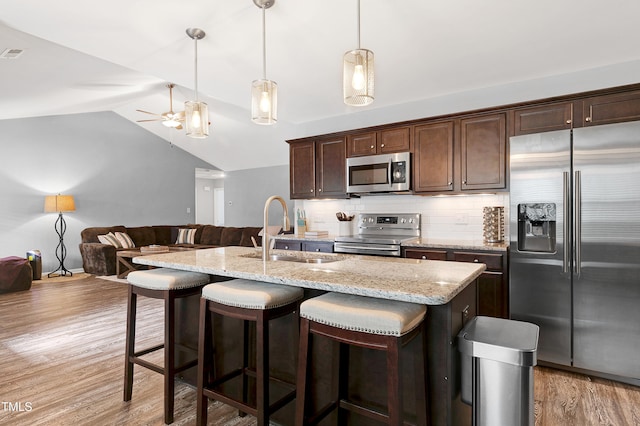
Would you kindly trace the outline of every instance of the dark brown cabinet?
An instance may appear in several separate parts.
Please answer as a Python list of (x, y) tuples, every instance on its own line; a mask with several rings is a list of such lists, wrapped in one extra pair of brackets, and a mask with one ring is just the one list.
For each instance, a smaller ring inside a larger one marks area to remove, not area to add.
[(460, 120), (461, 134), (460, 140), (461, 176), (461, 190), (506, 189), (506, 171), (507, 167), (506, 156), (506, 115), (501, 113), (464, 119)]
[(333, 242), (325, 241), (315, 241), (311, 242), (307, 241), (302, 241), (290, 240), (278, 239), (275, 244), (275, 248), (284, 250), (299, 251), (316, 252), (333, 253)]
[(573, 116), (574, 106), (572, 102), (563, 102), (561, 103), (514, 110), (513, 123), (513, 130), (512, 135), (516, 136), (521, 135), (551, 131), (569, 129), (573, 128)]
[(330, 198), (347, 198), (345, 172), (346, 162), (345, 137), (337, 137), (312, 141), (290, 142), (290, 199)]
[(384, 130), (353, 134), (347, 136), (347, 156), (351, 157), (410, 151), (410, 127), (406, 126), (404, 127), (390, 128)]
[(440, 249), (432, 248), (412, 247), (403, 249), (403, 256), (407, 258), (430, 260), (435, 260), (480, 263), (486, 264), (486, 270), (478, 277), (477, 296), (478, 315), (506, 318), (509, 316), (508, 303), (508, 257), (506, 252), (493, 252), (463, 251), (451, 249)]
[(630, 121), (640, 120), (640, 91), (631, 91), (633, 92), (620, 93), (587, 98), (582, 101), (583, 108), (584, 126), (590, 126), (608, 124)]
[(606, 124), (611, 124), (621, 122), (640, 120), (640, 91), (627, 92), (590, 97), (569, 101), (559, 102), (537, 106), (520, 108), (513, 110), (513, 124), (511, 135), (520, 135)]
[(419, 193), (434, 193), (485, 190), (506, 189), (507, 154), (506, 149), (506, 114), (500, 113), (432, 123), (414, 126), (414, 192)]
[(441, 122), (416, 126), (414, 130), (414, 192), (434, 192), (453, 191), (454, 141), (454, 121)]

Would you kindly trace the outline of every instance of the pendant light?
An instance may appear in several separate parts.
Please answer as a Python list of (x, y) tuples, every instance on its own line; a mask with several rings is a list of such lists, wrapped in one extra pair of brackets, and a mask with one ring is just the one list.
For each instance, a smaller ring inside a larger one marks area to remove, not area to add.
[(262, 9), (262, 27), (263, 31), (262, 35), (263, 43), (263, 78), (252, 82), (252, 121), (257, 124), (266, 125), (271, 125), (277, 123), (277, 86), (276, 82), (266, 79), (266, 36), (265, 11), (275, 3), (275, 0), (253, 0), (254, 4), (258, 7)]
[(186, 30), (187, 35), (194, 40), (195, 44), (195, 101), (185, 101), (185, 115), (186, 135), (193, 138), (204, 138), (208, 136), (209, 130), (209, 124), (208, 107), (206, 103), (198, 100), (198, 78), (197, 71), (198, 65), (197, 60), (198, 56), (197, 51), (197, 42), (205, 37), (206, 33), (202, 30), (198, 28), (190, 28)]
[(372, 51), (360, 48), (360, 0), (357, 0), (357, 18), (358, 48), (345, 53), (343, 59), (343, 87), (344, 103), (351, 106), (365, 106), (371, 104), (374, 99), (374, 55)]

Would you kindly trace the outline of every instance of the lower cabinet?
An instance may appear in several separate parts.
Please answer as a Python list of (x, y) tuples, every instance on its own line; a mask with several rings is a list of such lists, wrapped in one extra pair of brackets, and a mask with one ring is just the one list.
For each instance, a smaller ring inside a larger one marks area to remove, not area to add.
[(478, 315), (506, 318), (509, 316), (508, 271), (508, 252), (476, 251), (465, 251), (446, 248), (441, 249), (431, 248), (416, 248), (403, 248), (403, 256), (407, 258), (430, 260), (439, 260), (465, 262), (482, 263), (486, 264), (486, 269), (478, 279), (477, 296)]
[(278, 239), (275, 244), (276, 249), (297, 251), (318, 252), (333, 253), (333, 242), (325, 241), (319, 241), (315, 242), (294, 240), (290, 240)]

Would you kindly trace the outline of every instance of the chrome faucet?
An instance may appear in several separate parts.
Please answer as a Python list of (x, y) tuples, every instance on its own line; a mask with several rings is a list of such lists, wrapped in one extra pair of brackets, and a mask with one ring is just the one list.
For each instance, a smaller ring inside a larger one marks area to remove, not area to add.
[(269, 207), (272, 201), (277, 200), (279, 201), (283, 208), (283, 230), (287, 232), (290, 228), (290, 223), (288, 215), (288, 209), (285, 201), (282, 197), (278, 196), (271, 196), (266, 200), (264, 210), (264, 223), (262, 241), (262, 255), (263, 261), (269, 260), (269, 253), (271, 242), (271, 237), (268, 232), (268, 227), (269, 223), (268, 216)]

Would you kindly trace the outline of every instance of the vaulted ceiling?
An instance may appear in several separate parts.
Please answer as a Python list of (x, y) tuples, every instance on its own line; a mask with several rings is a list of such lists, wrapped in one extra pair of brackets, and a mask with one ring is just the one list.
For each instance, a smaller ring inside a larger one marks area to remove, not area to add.
[(266, 12), (267, 34), (267, 77), (279, 83), (279, 122), (274, 126), (259, 126), (250, 122), (250, 84), (262, 76), (261, 12), (251, 0), (113, 0), (106, 2), (71, 0), (0, 0), (0, 53), (6, 49), (24, 49), (17, 59), (0, 59), (0, 119), (6, 119), (110, 110), (133, 122), (149, 118), (135, 109), (162, 113), (170, 108), (166, 83), (174, 82), (174, 110), (183, 110), (182, 102), (193, 98), (194, 76), (194, 43), (184, 31), (195, 26), (208, 33), (198, 44), (200, 98), (209, 104), (211, 127), (208, 139), (189, 139), (179, 130), (169, 130), (157, 122), (138, 124), (225, 171), (288, 163), (286, 139), (428, 116), (433, 113), (457, 112), (448, 109), (486, 107), (498, 102), (513, 102), (640, 81), (640, 55), (637, 19), (640, 14), (640, 2), (629, 0), (541, 0), (537, 1), (471, 0), (362, 0), (361, 44), (376, 54), (376, 100), (366, 108), (346, 107), (342, 101), (342, 54), (357, 46), (356, 0), (279, 0)]

